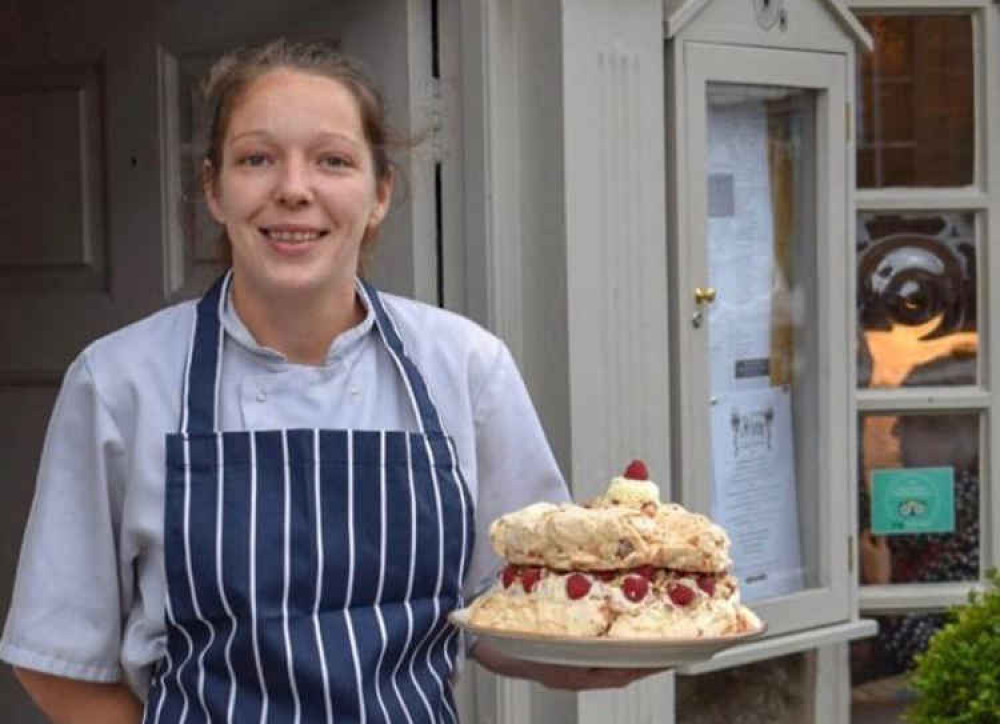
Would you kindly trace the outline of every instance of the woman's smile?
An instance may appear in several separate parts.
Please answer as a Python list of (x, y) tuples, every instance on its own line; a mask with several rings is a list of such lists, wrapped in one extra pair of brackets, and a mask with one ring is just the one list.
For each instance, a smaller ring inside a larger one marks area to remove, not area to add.
[(314, 249), (328, 234), (328, 229), (296, 225), (274, 225), (270, 226), (263, 226), (258, 229), (266, 245), (275, 253), (286, 258), (302, 257), (311, 253)]

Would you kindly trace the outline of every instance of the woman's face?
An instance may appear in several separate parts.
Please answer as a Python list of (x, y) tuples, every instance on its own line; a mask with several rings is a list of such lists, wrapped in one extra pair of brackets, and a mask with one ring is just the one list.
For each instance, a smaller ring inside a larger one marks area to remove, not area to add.
[(285, 69), (272, 71), (253, 82), (233, 109), (222, 145), (221, 167), (211, 174), (205, 191), (212, 215), (225, 227), (232, 246), (233, 266), (240, 291), (264, 299), (293, 292), (328, 292), (354, 283), (362, 239), (383, 220), (391, 194), (391, 179), (378, 184), (374, 173), (372, 155), (364, 134), (358, 104), (349, 90), (340, 82), (321, 76)]

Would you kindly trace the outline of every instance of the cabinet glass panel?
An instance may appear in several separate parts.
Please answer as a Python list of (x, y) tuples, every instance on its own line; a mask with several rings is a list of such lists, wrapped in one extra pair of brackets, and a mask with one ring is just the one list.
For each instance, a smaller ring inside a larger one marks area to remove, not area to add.
[(858, 350), (858, 387), (898, 387), (976, 385), (977, 381), (978, 328), (977, 323), (977, 243), (973, 213), (945, 212), (879, 213), (858, 214), (858, 320), (860, 331)]
[(966, 14), (917, 15), (913, 14), (881, 15), (863, 14), (859, 18), (874, 39), (874, 53), (859, 53), (857, 160), (858, 188), (907, 187), (952, 187), (972, 184), (975, 161), (974, 43), (971, 15)]
[(729, 532), (733, 540), (734, 572), (742, 581), (746, 601), (767, 599), (818, 586), (818, 523), (816, 486), (803, 481), (816, 481), (818, 403), (816, 314), (816, 91), (789, 88), (711, 83), (707, 87), (708, 254), (710, 290), (701, 290), (699, 310), (708, 316), (711, 404), (712, 514)]
[(859, 527), (860, 579), (863, 584), (927, 583), (978, 581), (980, 574), (980, 414), (973, 412), (923, 414), (862, 414), (859, 426), (861, 461), (859, 489)]

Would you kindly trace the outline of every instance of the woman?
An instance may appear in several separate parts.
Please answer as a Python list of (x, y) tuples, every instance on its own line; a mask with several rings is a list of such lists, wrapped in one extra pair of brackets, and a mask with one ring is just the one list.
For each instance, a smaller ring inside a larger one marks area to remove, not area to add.
[[(359, 261), (388, 211), (393, 185), (381, 99), (352, 63), (320, 47), (276, 43), (219, 61), (207, 87), (214, 114), (204, 166), (204, 195), (231, 248), (232, 268), (199, 302), (173, 306), (93, 343), (67, 371), (50, 425), (1, 652), (41, 708), (56, 722), (456, 721), (449, 683), (460, 658), (458, 633), (445, 616), (490, 581), (496, 565), (484, 531), (494, 517), (539, 499), (564, 499), (567, 493), (520, 377), (502, 342), (453, 314), (376, 291), (357, 277)], [(571, 669), (515, 662), (480, 643), (471, 654), (493, 671), (569, 688), (623, 685), (645, 672)]]

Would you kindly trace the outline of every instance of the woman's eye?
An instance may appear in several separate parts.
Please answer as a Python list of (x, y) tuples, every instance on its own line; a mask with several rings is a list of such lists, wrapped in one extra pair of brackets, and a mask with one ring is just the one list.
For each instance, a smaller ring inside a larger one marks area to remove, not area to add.
[(350, 158), (340, 155), (332, 155), (328, 156), (321, 157), (321, 165), (331, 168), (339, 168), (348, 167), (352, 165)]
[(241, 165), (249, 167), (261, 167), (267, 164), (270, 159), (266, 154), (258, 153), (253, 153), (251, 154), (247, 154), (241, 157), (238, 162)]

